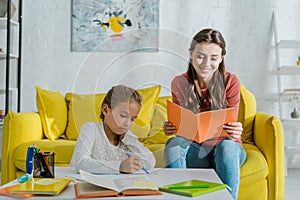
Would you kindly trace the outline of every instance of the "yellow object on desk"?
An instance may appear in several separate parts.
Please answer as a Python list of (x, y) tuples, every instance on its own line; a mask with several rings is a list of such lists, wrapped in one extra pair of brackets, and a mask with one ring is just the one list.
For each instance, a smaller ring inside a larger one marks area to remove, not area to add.
[(15, 187), (11, 190), (11, 193), (33, 194), (50, 195), (57, 195), (61, 193), (68, 185), (69, 183), (73, 181), (73, 179), (69, 178), (34, 178), (30, 180), (19, 185)]

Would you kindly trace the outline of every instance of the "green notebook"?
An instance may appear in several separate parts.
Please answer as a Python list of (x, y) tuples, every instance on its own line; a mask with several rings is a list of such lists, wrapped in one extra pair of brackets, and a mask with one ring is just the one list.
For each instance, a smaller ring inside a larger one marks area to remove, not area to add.
[(187, 181), (181, 182), (173, 184), (171, 184), (159, 187), (159, 190), (165, 192), (172, 193), (185, 196), (193, 197), (201, 195), (219, 190), (229, 187), (225, 184), (217, 183), (198, 180), (189, 180)]

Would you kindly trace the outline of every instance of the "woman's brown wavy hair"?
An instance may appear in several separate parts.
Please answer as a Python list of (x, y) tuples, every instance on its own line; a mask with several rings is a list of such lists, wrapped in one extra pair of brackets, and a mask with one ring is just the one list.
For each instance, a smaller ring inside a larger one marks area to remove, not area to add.
[[(196, 88), (195, 83), (198, 79), (194, 68), (190, 59), (187, 72), (188, 76), (188, 80), (190, 84), (189, 90), (187, 92), (187, 98), (185, 106), (196, 113), (200, 111), (200, 108), (204, 107), (207, 110), (215, 110), (219, 109), (226, 108), (225, 91), (225, 83), (226, 85), (225, 75), (226, 69), (225, 71), (224, 56), (222, 61), (219, 65), (218, 69), (206, 83), (204, 80), (198, 80), (201, 86), (206, 86), (208, 90), (206, 95), (204, 96), (201, 92), (199, 93)], [(226, 47), (225, 41), (223, 37), (219, 31), (211, 29), (203, 29), (194, 36), (189, 49), (190, 52), (194, 51), (196, 44), (203, 42), (212, 43), (216, 44), (221, 47), (222, 51), (222, 57), (226, 54), (225, 46)]]

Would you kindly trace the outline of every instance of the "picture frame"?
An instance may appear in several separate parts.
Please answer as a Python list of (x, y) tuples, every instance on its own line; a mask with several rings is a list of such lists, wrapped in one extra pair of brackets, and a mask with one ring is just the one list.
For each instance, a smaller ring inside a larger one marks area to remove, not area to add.
[(117, 0), (72, 0), (72, 13), (71, 50), (77, 52), (111, 52), (142, 51), (158, 51), (159, 33), (159, 0), (125, 0), (121, 1)]

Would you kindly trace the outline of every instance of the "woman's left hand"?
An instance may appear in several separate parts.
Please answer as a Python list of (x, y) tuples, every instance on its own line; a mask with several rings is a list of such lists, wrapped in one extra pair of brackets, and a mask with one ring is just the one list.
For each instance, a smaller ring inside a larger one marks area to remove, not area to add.
[(239, 122), (231, 122), (225, 125), (223, 125), (223, 129), (230, 135), (227, 137), (235, 141), (236, 140), (241, 139), (241, 137), (243, 130), (242, 124)]

